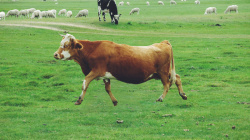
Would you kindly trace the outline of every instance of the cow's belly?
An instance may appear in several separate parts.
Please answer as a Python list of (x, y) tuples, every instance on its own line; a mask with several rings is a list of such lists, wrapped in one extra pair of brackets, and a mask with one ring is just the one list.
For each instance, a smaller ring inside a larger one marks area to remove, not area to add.
[(128, 83), (139, 84), (144, 82), (148, 80), (156, 71), (153, 65), (149, 66), (144, 66), (140, 64), (130, 65), (126, 65), (118, 64), (109, 69), (109, 71), (117, 80)]

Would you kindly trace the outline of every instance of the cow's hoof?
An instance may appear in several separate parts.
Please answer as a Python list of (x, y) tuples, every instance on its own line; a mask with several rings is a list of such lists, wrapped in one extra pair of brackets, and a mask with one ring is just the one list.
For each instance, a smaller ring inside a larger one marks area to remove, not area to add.
[(114, 106), (117, 106), (118, 102), (116, 101), (113, 102)]
[(82, 103), (78, 101), (77, 102), (76, 100), (75, 105), (80, 105)]
[(183, 100), (187, 100), (187, 95), (186, 97), (185, 93), (180, 93), (180, 97), (181, 96)]
[(157, 102), (163, 102), (163, 100), (164, 99), (160, 98), (155, 101)]
[(182, 96), (183, 101), (184, 100), (187, 100), (187, 96)]

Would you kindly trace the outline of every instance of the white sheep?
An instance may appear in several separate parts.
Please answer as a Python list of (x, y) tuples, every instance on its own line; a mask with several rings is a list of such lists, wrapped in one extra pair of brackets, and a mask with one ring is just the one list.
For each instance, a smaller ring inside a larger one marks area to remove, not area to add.
[(76, 16), (75, 17), (75, 18), (85, 16), (85, 17), (88, 16), (88, 10), (86, 9), (82, 10), (80, 10)]
[(18, 14), (20, 16), (28, 16), (29, 18), (29, 13), (28, 9), (24, 9), (26, 10), (20, 10)]
[(205, 11), (204, 15), (210, 14), (214, 13), (217, 14), (216, 9), (216, 7), (208, 7)]
[(136, 12), (137, 12), (138, 15), (140, 10), (139, 8), (133, 8), (130, 12), (129, 14), (131, 15), (132, 14)]
[(238, 13), (238, 6), (236, 5), (230, 5), (232, 6), (228, 6), (224, 13), (227, 14), (228, 12), (231, 13), (231, 11), (236, 11), (234, 12)]
[(71, 17), (72, 15), (72, 11), (68, 11), (66, 14), (67, 17)]
[(195, 4), (200, 4), (200, 2), (201, 1), (197, 0), (195, 2)]
[(165, 4), (161, 1), (158, 1), (159, 6), (160, 5), (164, 5)]
[(0, 20), (3, 20), (1, 19), (5, 20), (5, 12), (0, 12)]
[(42, 11), (40, 14), (40, 18), (45, 17), (45, 18), (48, 17), (48, 11)]
[(32, 14), (31, 19), (37, 18), (41, 18), (41, 13), (40, 15), (41, 11), (39, 10), (35, 10)]
[(150, 4), (147, 0), (146, 4), (149, 6)]
[(33, 8), (29, 8), (31, 9), (27, 9), (29, 14), (31, 14), (37, 9)]
[[(56, 18), (56, 10), (54, 9), (50, 10), (48, 10), (48, 11), (53, 13), (54, 15), (53, 19), (54, 18)], [(51, 17), (53, 16), (48, 16)]]
[(183, 1), (187, 1), (185, 0), (180, 0)]
[(15, 9), (13, 10), (9, 10), (6, 15), (6, 17), (11, 16), (13, 16), (18, 17), (19, 11), (20, 10)]
[(118, 3), (120, 4), (119, 5), (123, 6), (124, 4), (124, 2), (122, 1)]
[(176, 6), (177, 3), (173, 0), (171, 0), (170, 3), (170, 5), (175, 4)]
[(58, 14), (59, 16), (64, 14), (65, 15), (67, 11), (66, 9), (61, 9)]
[(47, 10), (47, 15), (50, 19), (50, 16), (52, 18), (56, 18), (56, 14), (53, 14), (55, 13), (51, 10), (49, 10), (48, 12)]
[(130, 2), (125, 3), (129, 6), (130, 4)]

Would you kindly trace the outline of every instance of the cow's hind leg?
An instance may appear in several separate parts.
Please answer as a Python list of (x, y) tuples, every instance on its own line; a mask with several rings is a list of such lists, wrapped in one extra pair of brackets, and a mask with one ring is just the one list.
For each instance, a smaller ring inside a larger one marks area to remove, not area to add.
[(179, 93), (180, 96), (185, 100), (187, 100), (187, 97), (184, 92), (182, 86), (181, 80), (179, 75), (177, 73), (176, 75), (176, 83), (175, 83), (178, 89)]
[(97, 77), (98, 77), (98, 74), (92, 71), (85, 77), (85, 78), (83, 82), (82, 88), (82, 92), (79, 98), (75, 103), (75, 105), (80, 105), (83, 100), (86, 93), (88, 87), (91, 81)]
[(117, 101), (115, 97), (113, 95), (111, 91), (110, 79), (104, 79), (103, 82), (104, 80), (106, 92), (108, 93), (114, 105), (115, 106), (116, 106), (118, 102)]
[(170, 84), (172, 83), (170, 83), (168, 75), (163, 75), (162, 77), (161, 75), (161, 80), (164, 87), (164, 89), (163, 94), (155, 101), (159, 101), (162, 102), (166, 95), (170, 87)]

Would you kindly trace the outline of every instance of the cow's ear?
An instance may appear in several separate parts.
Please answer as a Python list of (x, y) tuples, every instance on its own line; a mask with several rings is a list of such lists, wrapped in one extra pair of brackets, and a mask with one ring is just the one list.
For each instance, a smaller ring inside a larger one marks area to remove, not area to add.
[(70, 38), (70, 42), (73, 43), (74, 43), (74, 39), (72, 38)]
[(75, 45), (75, 48), (80, 50), (81, 49), (83, 48), (82, 43), (81, 45), (78, 41)]

